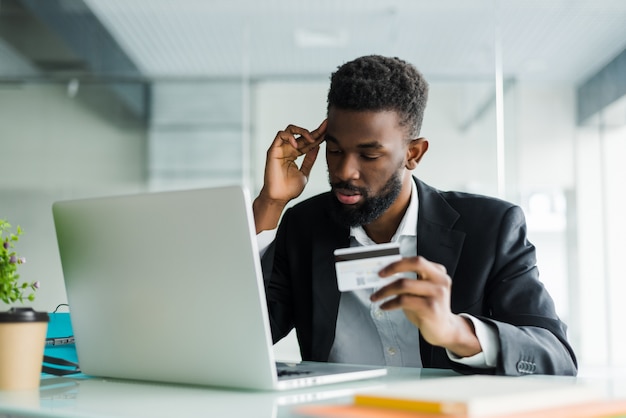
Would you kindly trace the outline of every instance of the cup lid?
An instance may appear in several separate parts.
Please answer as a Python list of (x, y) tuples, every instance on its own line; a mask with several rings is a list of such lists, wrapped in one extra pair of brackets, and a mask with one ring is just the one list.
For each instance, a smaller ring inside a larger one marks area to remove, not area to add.
[(48, 313), (44, 312), (38, 312), (29, 307), (23, 307), (19, 308), (13, 307), (7, 311), (0, 312), (0, 323), (27, 322), (49, 322), (49, 317)]

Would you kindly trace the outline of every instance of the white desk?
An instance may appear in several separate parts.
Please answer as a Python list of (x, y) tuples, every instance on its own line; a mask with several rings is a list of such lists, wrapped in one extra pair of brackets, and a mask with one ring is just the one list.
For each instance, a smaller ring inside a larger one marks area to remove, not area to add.
[[(389, 374), (385, 377), (348, 383), (322, 386), (285, 392), (253, 392), (222, 390), (211, 388), (82, 377), (75, 378), (69, 377), (60, 378), (50, 377), (43, 378), (40, 390), (16, 392), (0, 391), (0, 417), (199, 417), (244, 417), (275, 418), (296, 416), (293, 412), (294, 407), (307, 403), (319, 402), (336, 403), (350, 403), (355, 390), (383, 385), (387, 383), (456, 375), (454, 372), (443, 370), (404, 368), (389, 368)], [(581, 378), (601, 387), (612, 397), (626, 398), (626, 379), (625, 375), (613, 376), (604, 372), (597, 375)], [(567, 378), (546, 377), (560, 379), (575, 379)]]

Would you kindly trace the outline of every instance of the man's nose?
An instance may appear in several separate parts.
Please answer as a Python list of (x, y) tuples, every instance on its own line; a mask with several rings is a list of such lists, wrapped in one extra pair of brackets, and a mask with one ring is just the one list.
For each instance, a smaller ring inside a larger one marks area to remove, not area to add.
[(336, 167), (335, 176), (339, 177), (342, 181), (346, 181), (360, 178), (360, 168), (358, 162), (357, 157), (349, 154), (344, 154), (343, 158), (341, 158)]

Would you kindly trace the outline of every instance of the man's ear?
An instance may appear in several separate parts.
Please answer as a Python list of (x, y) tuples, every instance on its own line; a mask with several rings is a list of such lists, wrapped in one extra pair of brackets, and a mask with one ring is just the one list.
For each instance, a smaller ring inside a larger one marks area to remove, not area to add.
[(426, 138), (420, 137), (422, 138), (413, 139), (409, 144), (407, 152), (407, 156), (406, 169), (412, 170), (416, 168), (421, 159), (427, 151), (429, 144)]

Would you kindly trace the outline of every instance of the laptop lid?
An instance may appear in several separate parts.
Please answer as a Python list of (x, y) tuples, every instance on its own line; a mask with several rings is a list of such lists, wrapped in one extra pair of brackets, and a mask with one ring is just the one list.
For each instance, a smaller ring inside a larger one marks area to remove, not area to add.
[(346, 376), (323, 378), (318, 371), (304, 384), (291, 375), (290, 383), (278, 383), (250, 198), (247, 190), (239, 186), (130, 195), (57, 202), (53, 204), (53, 214), (79, 362), (84, 373), (98, 376), (253, 389), (280, 389), (318, 383), (327, 383), (384, 374), (384, 369), (352, 368)]

